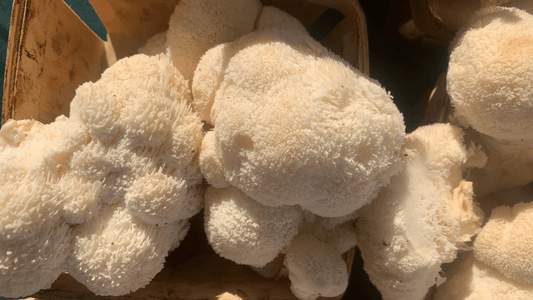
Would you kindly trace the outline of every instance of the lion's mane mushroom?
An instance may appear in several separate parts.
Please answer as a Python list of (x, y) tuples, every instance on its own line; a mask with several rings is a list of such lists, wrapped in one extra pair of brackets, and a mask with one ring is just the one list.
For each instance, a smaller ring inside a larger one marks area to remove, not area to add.
[[(474, 251), (476, 259), (485, 264), (495, 269), (506, 277), (521, 283), (529, 284), (533, 284), (533, 260), (531, 257), (531, 249), (533, 246), (533, 202), (527, 203), (518, 203), (512, 207), (506, 206), (500, 206), (493, 209), (489, 220), (478, 235), (474, 243)], [(531, 197), (529, 201), (533, 200)]]
[(40, 290), (49, 287), (66, 268), (66, 258), (70, 251), (71, 229), (64, 221), (64, 200), (57, 192), (57, 186), (62, 183), (60, 179), (65, 174), (69, 157), (87, 142), (88, 132), (78, 124), (70, 124), (66, 117), (58, 117), (54, 123), (45, 125), (35, 120), (8, 120), (0, 131), (0, 295), (7, 297), (16, 297), (27, 296)]
[(162, 268), (168, 252), (172, 245), (182, 240), (187, 232), (189, 225), (188, 220), (178, 220), (170, 223), (165, 226), (156, 226), (148, 224), (136, 218), (130, 213), (123, 203), (107, 204), (100, 210), (98, 217), (75, 229), (72, 251), (67, 260), (67, 269), (70, 275), (97, 295), (124, 295), (147, 285), (151, 280)]
[(73, 241), (74, 249), (68, 260), (68, 269), (72, 276), (98, 295), (123, 295), (146, 285), (162, 268), (164, 259), (170, 249), (176, 246), (188, 230), (188, 219), (199, 211), (203, 205), (200, 192), (202, 180), (197, 161), (202, 134), (201, 121), (192, 109), (187, 82), (172, 65), (170, 59), (163, 55), (150, 56), (137, 55), (121, 60), (103, 73), (101, 79), (95, 83), (86, 83), (79, 88), (71, 106), (71, 118), (86, 125), (95, 141), (71, 160), (70, 168), (75, 175), (91, 180), (103, 181), (101, 191), (93, 201), (102, 201), (102, 207), (97, 216), (78, 226)]
[(479, 196), (505, 188), (527, 184), (533, 180), (533, 60), (531, 54), (533, 50), (533, 15), (517, 8), (499, 7), (489, 7), (479, 11), (459, 32), (452, 43), (447, 78), (447, 90), (455, 111), (454, 122), (466, 128), (471, 126), (467, 133), (467, 139), (472, 140), (479, 144), (488, 156), (488, 162), (484, 169), (472, 170), (469, 179), (476, 182), (475, 192)]
[(533, 16), (519, 9), (498, 7), (486, 9), (478, 13), (478, 17), (474, 19), (458, 33), (452, 45), (447, 78), (447, 89), (456, 112), (465, 119), (473, 128), (482, 133), (497, 139), (508, 140), (533, 139), (533, 83), (531, 76), (533, 69), (533, 60), (530, 55), (533, 50)]
[(213, 133), (207, 133), (201, 148), (208, 150), (200, 153), (200, 166), (209, 183), (217, 187), (235, 186), (258, 202), (268, 206), (299, 205), (318, 215), (329, 217), (336, 217), (348, 215), (372, 200), (379, 189), (388, 183), (390, 177), (401, 169), (400, 151), (405, 133), (403, 119), (388, 93), (377, 83), (353, 68), (308, 36), (297, 32), (272, 29), (252, 33), (232, 43), (220, 45), (208, 51), (199, 63), (193, 82), (194, 102), (201, 116), (209, 116), (208, 120), (214, 125)]
[(460, 128), (447, 124), (436, 124), (419, 128), (407, 136), (403, 152), (405, 164), (401, 173), (391, 179), (391, 183), (381, 191), (376, 199), (362, 209), (357, 220), (357, 243), (364, 261), (364, 267), (368, 274), (372, 283), (376, 286), (385, 300), (422, 300), (430, 287), (443, 281), (441, 274), (441, 263), (453, 262), (459, 249), (467, 250), (466, 242), (481, 229), (484, 214), (473, 200), (472, 183), (462, 180), (461, 169), (473, 152), (467, 150), (463, 143), (463, 133)]
[(297, 236), (291, 243), (287, 251), (284, 264), (288, 270), (291, 283), (291, 289), (295, 296), (303, 300), (313, 300), (320, 296), (327, 297), (334, 297), (343, 293), (347, 289), (349, 276), (347, 271), (347, 267), (339, 251), (329, 244), (320, 241), (312, 235), (304, 234)]
[[(152, 56), (136, 55), (121, 60), (105, 71), (99, 81), (85, 83), (78, 88), (70, 108), (70, 118), (59, 116), (54, 123), (44, 125), (34, 120), (8, 121), (0, 131), (0, 175), (2, 188), (0, 214), (0, 249), (8, 249), (0, 255), (0, 267), (6, 276), (0, 276), (0, 287), (9, 286), (9, 291), (0, 290), (0, 295), (23, 296), (48, 286), (65, 267), (72, 276), (100, 295), (122, 295), (145, 286), (161, 269), (168, 251), (178, 246), (188, 229), (188, 218), (199, 212), (203, 204), (203, 185), (198, 163), (198, 154), (203, 133), (201, 121), (191, 106), (190, 93), (187, 82), (172, 65), (170, 59), (163, 55)], [(25, 280), (15, 281), (10, 278), (41, 276), (30, 285)], [(12, 264), (12, 258), (21, 261), (22, 267)], [(52, 245), (49, 236), (57, 237), (57, 244)], [(77, 227), (74, 235), (66, 224)], [(36, 263), (26, 264), (26, 258), (32, 258)], [(56, 251), (57, 255), (49, 255), (48, 251)]]
[(271, 261), (285, 248), (289, 245), (291, 241), (297, 234), (301, 219), (301, 210), (293, 206), (268, 207), (255, 201), (234, 187), (218, 189), (209, 186), (205, 195), (205, 229), (209, 242), (215, 251), (221, 256), (241, 264), (245, 264), (259, 268), (264, 266)]
[(167, 35), (167, 53), (176, 67), (186, 80), (191, 80), (199, 60), (206, 51), (219, 44), (232, 41), (251, 32), (254, 28), (255, 22), (262, 8), (262, 4), (257, 0), (228, 0), (224, 1), (214, 0), (183, 0), (178, 3), (170, 19)]
[(473, 252), (465, 252), (459, 254), (459, 256), (451, 265), (446, 273), (447, 280), (442, 285), (438, 286), (433, 296), (434, 300), (500, 300), (528, 300), (533, 298), (533, 285), (519, 283), (506, 277), (494, 269), (482, 263), (475, 258)]
[[(251, 265), (263, 276), (275, 277), (282, 261), (286, 263), (295, 296), (304, 299), (314, 299), (320, 295), (333, 296), (341, 294), (347, 286), (347, 267), (340, 255), (354, 246), (357, 241), (353, 226), (355, 211), (373, 199), (377, 193), (402, 167), (400, 153), (405, 133), (403, 118), (391, 100), (391, 96), (376, 82), (355, 69), (312, 39), (297, 21), (281, 11), (266, 7), (258, 22), (259, 30), (235, 41), (212, 47), (201, 59), (195, 72), (192, 87), (195, 106), (202, 119), (215, 127), (204, 136), (199, 162), (203, 175), (212, 186), (206, 194), (206, 231), (211, 245), (220, 255), (236, 262)], [(305, 245), (311, 246), (308, 253)]]
[(66, 271), (66, 259), (71, 250), (71, 228), (63, 222), (57, 222), (56, 226), (49, 226), (43, 227), (36, 231), (32, 237), (20, 240), (0, 241), (0, 295), (7, 297), (19, 297), (22, 295), (30, 295), (39, 291), (39, 290), (49, 288), (62, 272)]

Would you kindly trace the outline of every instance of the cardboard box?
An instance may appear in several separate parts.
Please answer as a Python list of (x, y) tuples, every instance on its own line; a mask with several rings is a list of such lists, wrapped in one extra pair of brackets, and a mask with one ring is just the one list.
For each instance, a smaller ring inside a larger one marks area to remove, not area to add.
[[(35, 119), (44, 123), (51, 123), (59, 115), (69, 115), (69, 105), (77, 87), (85, 82), (98, 80), (102, 72), (119, 59), (136, 53), (149, 37), (166, 30), (170, 16), (179, 0), (89, 0), (108, 31), (107, 41), (103, 41), (61, 0), (14, 0), (8, 44), (3, 100), (2, 123), (10, 119)], [(169, 254), (164, 269), (144, 288), (120, 298), (127, 299), (296, 299), (290, 290), (288, 278), (277, 280), (263, 278), (246, 266), (236, 264), (218, 256), (207, 243), (203, 229), (203, 220), (200, 214), (193, 218), (190, 232), (178, 249)], [(316, 25), (324, 13), (333, 9), (343, 14), (344, 18), (330, 32), (326, 32), (321, 42), (364, 73), (369, 74), (368, 45), (365, 18), (357, 0), (263, 0), (264, 5), (274, 5), (298, 18), (308, 28)], [(62, 274), (50, 289), (34, 294), (32, 299), (98, 299), (115, 297), (97, 297), (67, 274)], [(350, 272), (354, 253), (353, 248), (343, 256)]]

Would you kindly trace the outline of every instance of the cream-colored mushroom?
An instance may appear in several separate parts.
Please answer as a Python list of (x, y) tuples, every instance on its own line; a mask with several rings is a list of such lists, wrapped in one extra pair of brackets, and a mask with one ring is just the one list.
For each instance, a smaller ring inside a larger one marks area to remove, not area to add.
[(347, 267), (341, 256), (340, 252), (332, 246), (320, 241), (313, 236), (307, 234), (297, 235), (292, 242), (286, 253), (285, 261), (285, 265), (289, 272), (289, 278), (291, 281), (291, 289), (294, 295), (300, 299), (305, 300), (312, 300), (321, 296), (326, 297), (334, 297), (343, 293), (346, 289), (348, 285), (348, 277)]
[[(477, 237), (474, 243), (474, 251), (476, 259), (495, 269), (508, 278), (512, 279), (520, 283), (533, 284), (533, 258), (531, 254), (533, 247), (533, 202), (516, 204), (512, 207), (506, 206), (502, 206), (498, 207), (493, 210), (489, 220)], [(533, 200), (533, 197), (528, 200)]]
[(497, 271), (482, 263), (475, 258), (472, 252), (464, 252), (454, 261), (446, 272), (446, 276), (447, 280), (442, 285), (438, 286), (433, 296), (433, 300), (528, 300), (533, 299), (533, 285), (525, 284), (521, 284), (513, 280), (507, 278)]

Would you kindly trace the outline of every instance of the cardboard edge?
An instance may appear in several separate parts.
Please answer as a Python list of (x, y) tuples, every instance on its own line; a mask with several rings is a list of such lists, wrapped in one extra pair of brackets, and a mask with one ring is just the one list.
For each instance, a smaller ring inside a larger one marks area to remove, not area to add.
[(429, 3), (429, 0), (409, 0), (413, 22), (420, 31), (423, 32), (425, 41), (430, 43), (442, 45), (447, 45), (449, 41), (453, 38), (454, 32), (448, 29), (440, 18), (435, 13)]
[[(63, 0), (14, 0), (13, 2), (6, 57), (2, 112), (2, 124), (11, 119), (34, 119), (46, 123), (51, 122), (58, 115), (64, 114), (68, 115), (70, 101), (74, 95), (71, 91), (84, 82), (97, 80), (112, 60), (107, 42), (98, 37)], [(62, 68), (65, 64), (70, 66), (70, 69)], [(64, 35), (61, 28), (67, 28)], [(93, 65), (87, 62), (94, 61)]]
[(335, 9), (343, 13), (349, 21), (350, 26), (347, 30), (347, 33), (342, 37), (343, 49), (343, 59), (347, 60), (351, 65), (365, 74), (369, 76), (369, 55), (368, 38), (366, 17), (362, 8), (358, 0), (309, 0), (307, 1), (334, 9)]
[[(0, 125), (4, 124), (10, 119), (14, 117), (15, 104), (16, 79), (21, 53), (20, 49), (22, 39), (25, 34), (23, 24), (25, 20), (28, 0), (14, 0), (12, 7), (8, 40), (8, 46), (6, 56), (6, 61), (4, 73), (2, 111)], [(20, 27), (23, 30), (15, 30)]]
[[(357, 17), (356, 18), (353, 23), (357, 25), (357, 37), (356, 41), (358, 48), (358, 65), (355, 67), (368, 76), (370, 71), (369, 60), (369, 54), (368, 37), (366, 17), (362, 8), (358, 0), (351, 0), (347, 2), (346, 7), (340, 7), (344, 10), (351, 11), (351, 18)], [(345, 49), (350, 49), (349, 47), (345, 47)]]
[(424, 116), (422, 121), (422, 125), (427, 125), (435, 123), (443, 123), (447, 122), (447, 118), (450, 112), (450, 100), (446, 90), (446, 73), (444, 73), (439, 76), (434, 86), (429, 93), (425, 95), (423, 101), (426, 106)]
[[(163, 0), (155, 1), (153, 5), (145, 6), (140, 5), (149, 0), (129, 1), (129, 5), (125, 5), (126, 1), (96, 0), (89, 0), (89, 2), (107, 30), (107, 41), (111, 42), (106, 49), (112, 50), (115, 60), (136, 54), (138, 49), (143, 46), (147, 39), (158, 33), (167, 29), (169, 20), (175, 6), (180, 0)], [(140, 22), (132, 22), (131, 16), (140, 16)]]

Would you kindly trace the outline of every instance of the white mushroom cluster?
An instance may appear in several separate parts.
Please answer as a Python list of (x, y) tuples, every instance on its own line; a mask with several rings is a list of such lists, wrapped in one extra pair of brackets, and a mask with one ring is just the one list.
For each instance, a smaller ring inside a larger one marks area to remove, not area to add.
[[(400, 153), (405, 133), (403, 119), (387, 92), (379, 85), (325, 49), (307, 35), (296, 34), (292, 31), (269, 30), (252, 33), (232, 43), (211, 49), (200, 61), (194, 78), (199, 80), (212, 74), (212, 69), (224, 70), (212, 85), (198, 87), (194, 79), (192, 88), (195, 104), (213, 102), (210, 111), (207, 104), (198, 108), (202, 115), (210, 115), (214, 138), (204, 140), (203, 144), (215, 142), (204, 146), (216, 150), (200, 153), (200, 166), (209, 183), (218, 188), (230, 185), (236, 187), (260, 203), (268, 206), (297, 205), (323, 217), (341, 217), (351, 213), (368, 203), (401, 167)], [(203, 95), (213, 95), (212, 100), (204, 100)], [(227, 66), (219, 66), (224, 61), (228, 61)], [(221, 170), (210, 167), (221, 166)]]
[[(463, 143), (463, 130), (454, 126), (438, 126), (423, 128), (406, 138), (403, 118), (385, 89), (313, 40), (299, 21), (279, 9), (266, 6), (256, 16), (255, 28), (226, 41), (216, 38), (209, 41), (209, 50), (200, 44), (181, 53), (171, 50), (175, 22), (171, 21), (164, 46), (162, 35), (156, 35), (142, 50), (177, 55), (184, 60), (192, 50), (203, 54), (196, 64), (191, 85), (194, 105), (202, 120), (213, 127), (204, 134), (199, 159), (200, 169), (210, 186), (205, 195), (205, 229), (209, 243), (218, 254), (239, 264), (249, 265), (264, 276), (275, 277), (280, 266), (290, 279), (292, 292), (301, 299), (314, 299), (321, 296), (333, 297), (343, 293), (348, 283), (348, 271), (340, 256), (358, 243), (365, 259), (365, 268), (386, 299), (422, 299), (429, 288), (440, 280), (440, 264), (453, 261), (459, 249), (469, 249), (468, 244), (479, 229), (484, 216), (473, 199), (472, 183), (462, 179), (464, 170), (484, 166), (485, 158), (477, 146)], [(211, 12), (211, 8), (204, 11), (201, 2), (196, 5), (198, 19), (185, 18), (179, 21), (182, 28), (193, 28), (186, 35), (195, 36), (194, 30)], [(224, 25), (212, 37), (229, 36)], [(189, 10), (187, 1), (175, 13)], [(387, 281), (388, 274), (396, 274), (395, 280)], [(234, 20), (246, 20), (238, 12)]]
[(364, 267), (371, 281), (378, 288), (384, 300), (424, 299), (429, 288), (444, 281), (441, 275), (441, 264), (453, 262), (459, 250), (467, 250), (472, 237), (480, 231), (484, 214), (473, 199), (472, 182), (462, 180), (462, 169), (475, 154), (463, 145), (463, 133), (461, 129), (449, 124), (435, 124), (419, 128), (407, 136), (403, 151), (405, 164), (401, 173), (391, 179), (391, 183), (381, 191), (376, 199), (363, 208), (357, 221), (357, 230), (358, 246), (364, 261)]
[[(281, 10), (265, 7), (259, 20), (258, 30), (229, 43), (220, 44), (207, 51), (197, 65), (192, 84), (193, 101), (201, 117), (215, 128), (204, 135), (199, 160), (202, 173), (210, 185), (205, 197), (205, 229), (209, 243), (218, 254), (237, 263), (262, 269), (282, 253), (294, 294), (301, 299), (314, 299), (321, 296), (339, 296), (347, 288), (349, 273), (340, 255), (356, 245), (356, 238), (353, 222), (357, 210), (369, 203), (402, 167), (400, 155), (406, 133), (403, 119), (388, 93), (375, 81), (366, 76), (313, 40), (298, 21)], [(313, 257), (312, 262), (303, 257)]]
[(358, 245), (364, 261), (364, 269), (385, 300), (423, 300), (432, 286), (437, 285), (434, 299), (530, 299), (533, 289), (533, 260), (529, 250), (533, 245), (533, 189), (528, 185), (533, 179), (533, 16), (518, 8), (488, 7), (499, 0), (483, 0), (483, 7), (453, 40), (446, 86), (455, 112), (449, 124), (432, 124), (406, 135), (403, 117), (389, 93), (381, 85), (314, 40), (299, 21), (280, 9), (263, 5), (257, 0), (180, 0), (170, 19), (168, 30), (152, 36), (136, 55), (122, 59), (104, 72), (100, 80), (80, 85), (71, 104), (69, 117), (61, 116), (49, 125), (32, 120), (8, 121), (0, 131), (0, 296), (23, 297), (48, 287), (65, 270), (97, 295), (124, 295), (146, 286), (162, 268), (168, 252), (178, 247), (189, 229), (189, 219), (203, 209), (206, 238), (217, 255), (252, 268), (265, 277), (288, 277), (295, 297), (306, 300), (343, 295), (348, 285), (349, 271), (341, 255)]
[(533, 15), (516, 8), (490, 7), (481, 10), (475, 18), (460, 31), (452, 44), (447, 79), (447, 88), (455, 113), (456, 122), (464, 127), (470, 127), (467, 139), (475, 141), (489, 157), (486, 167), (470, 173), (471, 180), (476, 182), (475, 193), (480, 196), (505, 188), (523, 185), (533, 181), (533, 61), (530, 56), (533, 51)]
[(166, 56), (136, 55), (119, 61), (103, 73), (100, 81), (86, 83), (79, 87), (71, 104), (70, 117), (60, 116), (53, 123), (45, 125), (33, 120), (9, 121), (0, 129), (0, 204), (0, 295), (11, 297), (26, 296), (48, 287), (65, 270), (97, 295), (123, 295), (145, 286), (162, 269), (165, 258), (170, 250), (177, 247), (189, 228), (188, 219), (200, 211), (203, 205), (203, 180), (197, 163), (202, 135), (202, 125), (198, 116), (192, 109), (188, 84)]
[[(452, 44), (447, 80), (447, 89), (455, 112), (450, 121), (466, 129), (465, 141), (476, 143), (486, 155), (486, 165), (482, 168), (468, 170), (465, 177), (474, 183), (474, 192), (485, 215), (482, 229), (475, 239), (471, 253), (466, 253), (453, 263), (446, 273), (447, 282), (436, 289), (434, 299), (472, 300), (477, 299), (531, 299), (533, 288), (533, 260), (531, 256), (533, 216), (531, 206), (533, 202), (533, 58), (533, 15), (528, 11), (513, 7), (501, 7), (489, 6), (480, 10), (464, 28), (460, 30)], [(526, 1), (511, 1), (505, 4), (528, 9), (532, 5)]]

